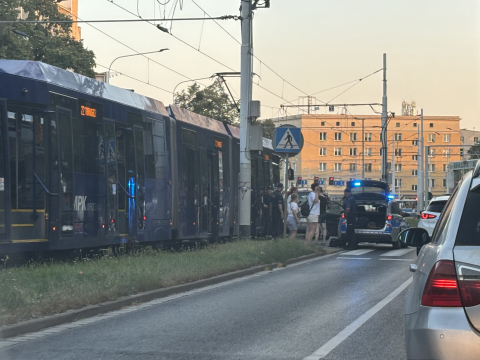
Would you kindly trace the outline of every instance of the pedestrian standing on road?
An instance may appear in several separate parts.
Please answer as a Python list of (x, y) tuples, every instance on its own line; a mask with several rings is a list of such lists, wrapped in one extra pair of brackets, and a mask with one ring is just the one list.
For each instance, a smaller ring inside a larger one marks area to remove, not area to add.
[(287, 218), (287, 225), (290, 232), (289, 239), (294, 240), (297, 232), (298, 225), (300, 225), (300, 223), (299, 219), (297, 215), (299, 209), (297, 204), (298, 200), (298, 194), (294, 193), (292, 194), (291, 195), (291, 201), (287, 206), (288, 215)]
[(291, 195), (295, 193), (296, 194), (298, 194), (298, 189), (297, 187), (294, 187), (290, 188), (290, 189), (287, 194), (287, 206), (291, 201)]
[(263, 217), (264, 232), (266, 236), (272, 236), (272, 205), (271, 207), (273, 188), (269, 185), (265, 194), (263, 194), (262, 205), (263, 203), (263, 209), (262, 213)]
[(313, 237), (318, 224), (318, 220), (320, 213), (319, 190), (319, 184), (314, 182), (311, 186), (312, 191), (308, 194), (308, 203), (310, 211), (307, 220), (306, 243), (310, 244)]
[(351, 188), (346, 188), (344, 192), (345, 198), (345, 202), (343, 206), (345, 219), (347, 220), (347, 232), (346, 230), (347, 242), (348, 244), (345, 249), (348, 250), (353, 250), (357, 249), (358, 244), (357, 243), (355, 231), (356, 220), (357, 212), (357, 208), (356, 201), (354, 197), (351, 192)]
[(272, 203), (272, 229), (273, 227), (272, 236), (277, 237), (284, 233), (283, 232), (284, 204), (282, 193), (284, 187), (282, 183), (277, 183), (276, 190), (273, 194)]
[(319, 236), (321, 232), (322, 234), (322, 245), (326, 245), (327, 228), (326, 225), (326, 215), (327, 207), (329, 200), (328, 195), (325, 194), (322, 187), (319, 187), (319, 196), (320, 208), (319, 223), (318, 228), (319, 228), (315, 234), (315, 242), (317, 245)]

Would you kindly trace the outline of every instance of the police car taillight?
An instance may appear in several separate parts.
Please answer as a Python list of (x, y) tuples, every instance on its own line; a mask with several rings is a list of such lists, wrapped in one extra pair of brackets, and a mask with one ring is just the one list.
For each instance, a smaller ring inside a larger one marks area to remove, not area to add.
[(392, 215), (388, 215), (387, 217), (387, 221), (390, 221), (394, 218), (393, 217)]

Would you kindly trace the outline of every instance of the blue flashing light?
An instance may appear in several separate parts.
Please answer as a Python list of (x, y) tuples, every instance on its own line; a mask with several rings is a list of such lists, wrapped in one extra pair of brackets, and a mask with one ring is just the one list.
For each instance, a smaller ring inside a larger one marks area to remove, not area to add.
[(394, 199), (395, 197), (395, 195), (388, 195), (389, 200), (390, 199)]
[(360, 182), (356, 182), (352, 185), (357, 186), (361, 186), (361, 183)]

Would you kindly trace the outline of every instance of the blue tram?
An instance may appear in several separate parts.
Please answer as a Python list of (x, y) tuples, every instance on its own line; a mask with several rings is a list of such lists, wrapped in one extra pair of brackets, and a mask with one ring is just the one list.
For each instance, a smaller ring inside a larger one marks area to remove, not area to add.
[[(58, 68), (38, 62), (28, 61), (0, 60), (0, 255), (17, 252), (88, 248), (116, 245), (131, 242), (145, 243), (213, 239), (238, 234), (237, 220), (239, 153), (238, 128), (208, 118), (174, 106), (165, 107), (162, 102)], [(255, 174), (252, 178), (255, 196), (278, 180), (278, 159), (267, 142), (264, 151), (253, 158)], [(255, 226), (255, 233), (262, 231), (261, 226)]]

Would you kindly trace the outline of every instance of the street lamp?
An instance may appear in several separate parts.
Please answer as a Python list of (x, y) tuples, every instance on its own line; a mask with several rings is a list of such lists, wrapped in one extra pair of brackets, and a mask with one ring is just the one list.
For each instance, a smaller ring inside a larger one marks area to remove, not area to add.
[(110, 71), (113, 64), (117, 59), (121, 58), (134, 56), (143, 55), (160, 52), (162, 52), (170, 49), (166, 48), (165, 48), (157, 51), (153, 51), (149, 52), (132, 54), (128, 55), (120, 56), (114, 59), (111, 63), (108, 70), (107, 79), (107, 83), (109, 83), (110, 75)]

